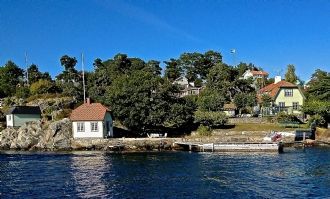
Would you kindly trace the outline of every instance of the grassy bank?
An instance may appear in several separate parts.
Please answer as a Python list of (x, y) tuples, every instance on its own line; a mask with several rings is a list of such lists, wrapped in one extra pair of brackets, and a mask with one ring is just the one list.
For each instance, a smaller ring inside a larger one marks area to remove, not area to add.
[[(267, 124), (262, 123), (258, 124), (253, 123), (245, 123), (243, 124), (239, 124), (233, 125), (233, 127), (227, 129), (234, 131), (272, 131), (270, 130), (279, 131), (292, 131), (298, 128), (286, 128), (281, 126), (277, 124), (271, 123), (265, 123)], [(301, 125), (299, 128), (299, 129), (304, 128), (306, 128), (306, 125)]]

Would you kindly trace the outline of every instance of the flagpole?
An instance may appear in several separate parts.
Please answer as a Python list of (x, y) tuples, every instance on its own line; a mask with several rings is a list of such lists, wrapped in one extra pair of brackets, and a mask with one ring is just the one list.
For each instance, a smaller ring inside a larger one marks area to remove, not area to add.
[(25, 59), (26, 71), (26, 75), (27, 87), (29, 84), (29, 80), (28, 77), (29, 79), (28, 68), (27, 60), (28, 62), (27, 57), (27, 52), (25, 52)]
[(84, 104), (86, 101), (86, 94), (85, 83), (84, 68), (84, 57), (82, 52), (81, 56), (82, 62), (82, 69), (83, 83), (83, 90), (84, 100)]

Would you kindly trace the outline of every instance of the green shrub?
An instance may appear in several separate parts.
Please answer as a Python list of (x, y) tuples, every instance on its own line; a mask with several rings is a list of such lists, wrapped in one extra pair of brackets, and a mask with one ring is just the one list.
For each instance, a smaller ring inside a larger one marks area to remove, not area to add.
[(279, 123), (286, 122), (300, 122), (300, 121), (297, 117), (296, 115), (288, 114), (284, 112), (280, 112), (276, 117), (276, 121)]
[(315, 120), (316, 125), (320, 127), (327, 127), (327, 123), (325, 119), (321, 115), (317, 114), (309, 118), (307, 123), (308, 127), (311, 127), (311, 125)]
[(228, 122), (228, 116), (223, 112), (205, 111), (201, 111), (199, 110), (195, 112), (195, 121), (200, 123), (211, 128), (212, 127), (222, 126)]
[(40, 94), (55, 93), (56, 91), (56, 87), (53, 82), (43, 79), (41, 79), (36, 82), (32, 84), (31, 83), (30, 89), (30, 93), (33, 95)]
[(211, 136), (212, 134), (212, 130), (207, 126), (205, 126), (201, 124), (198, 128), (197, 131), (198, 135), (201, 136)]

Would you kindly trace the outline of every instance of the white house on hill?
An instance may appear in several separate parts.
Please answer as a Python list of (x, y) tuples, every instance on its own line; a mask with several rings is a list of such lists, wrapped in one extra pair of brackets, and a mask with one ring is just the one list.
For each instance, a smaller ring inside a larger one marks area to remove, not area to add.
[(74, 138), (102, 138), (113, 137), (113, 122), (112, 117), (108, 108), (104, 106), (100, 103), (90, 103), (89, 99), (86, 100), (88, 101), (81, 105), (72, 111), (70, 118), (72, 122), (72, 129)]
[(173, 84), (175, 84), (179, 85), (180, 89), (179, 97), (182, 97), (192, 95), (199, 95), (203, 88), (204, 87), (195, 87), (194, 83), (193, 82), (189, 82), (187, 78), (185, 77), (180, 77), (175, 80), (174, 80)]

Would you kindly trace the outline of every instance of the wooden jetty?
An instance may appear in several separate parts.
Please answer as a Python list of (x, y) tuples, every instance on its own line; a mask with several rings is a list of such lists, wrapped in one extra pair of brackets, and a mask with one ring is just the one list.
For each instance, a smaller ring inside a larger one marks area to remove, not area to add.
[(262, 142), (258, 143), (254, 142), (237, 142), (215, 143), (203, 143), (181, 142), (176, 142), (173, 144), (175, 144), (183, 148), (183, 150), (195, 151), (204, 152), (208, 151), (215, 152), (279, 152), (283, 152), (283, 144), (279, 142), (280, 143), (268, 142)]

